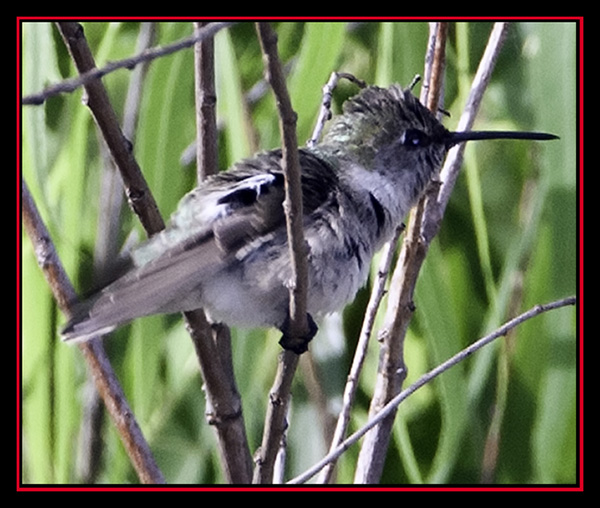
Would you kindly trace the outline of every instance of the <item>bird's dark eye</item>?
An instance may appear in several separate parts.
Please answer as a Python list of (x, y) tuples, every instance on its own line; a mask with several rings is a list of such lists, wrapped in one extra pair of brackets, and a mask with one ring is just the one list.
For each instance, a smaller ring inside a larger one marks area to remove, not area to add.
[(403, 134), (401, 140), (403, 145), (408, 148), (421, 148), (428, 145), (430, 141), (429, 136), (422, 131), (415, 129), (407, 129)]

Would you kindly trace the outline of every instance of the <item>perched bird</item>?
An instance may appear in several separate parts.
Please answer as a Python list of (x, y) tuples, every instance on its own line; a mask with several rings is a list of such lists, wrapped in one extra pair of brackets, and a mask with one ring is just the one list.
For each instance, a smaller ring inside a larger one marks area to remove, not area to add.
[[(77, 305), (62, 334), (65, 341), (83, 340), (111, 330), (140, 316), (204, 308), (211, 321), (246, 327), (274, 326), (283, 331), (282, 346), (301, 354), (317, 329), (311, 318), (311, 334), (301, 346), (286, 339), (291, 271), (283, 205), (284, 185), (280, 150), (273, 150), (238, 163), (230, 170), (210, 177), (182, 199), (167, 228), (144, 243), (131, 254), (129, 271), (88, 300)], [(449, 148), (457, 143), (477, 139), (515, 138), (545, 140), (557, 137), (549, 134), (526, 132), (449, 132), (409, 90), (393, 85), (388, 88), (366, 87), (355, 97), (345, 102), (342, 114), (336, 116), (319, 144), (299, 150), (304, 219), (304, 234), (308, 249), (308, 286), (307, 311), (316, 317), (341, 309), (366, 281), (372, 257), (389, 238), (438, 172)]]

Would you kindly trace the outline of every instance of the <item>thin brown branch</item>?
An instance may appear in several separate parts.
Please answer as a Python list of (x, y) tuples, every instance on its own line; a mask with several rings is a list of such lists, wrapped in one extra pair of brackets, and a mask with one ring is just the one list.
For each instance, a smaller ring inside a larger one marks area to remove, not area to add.
[(224, 355), (223, 350), (213, 339), (213, 331), (203, 312), (199, 310), (184, 313), (187, 329), (191, 336), (205, 384), (206, 398), (206, 414), (209, 424), (215, 426), (224, 475), (229, 483), (249, 483), (252, 477), (252, 463), (242, 413), (242, 404), (233, 377), (233, 373), (230, 367), (231, 354)]
[[(85, 85), (86, 102), (104, 138), (114, 160), (121, 173), (130, 205), (140, 220), (145, 230), (151, 235), (164, 228), (164, 222), (161, 217), (155, 202), (134, 156), (131, 143), (124, 136), (117, 117), (102, 81), (96, 79), (88, 81)], [(73, 22), (59, 22), (58, 27), (79, 73), (82, 74), (96, 68), (94, 59), (86, 40), (81, 25)]]
[[(217, 99), (215, 90), (214, 67), (214, 41), (212, 37), (196, 44), (194, 49), (195, 61), (195, 88), (196, 110), (197, 146), (197, 167), (198, 181), (202, 180), (211, 174), (215, 174), (218, 169), (217, 134), (216, 121), (216, 103)], [(194, 33), (198, 35), (207, 24), (199, 22), (194, 24)]]
[[(93, 340), (78, 344), (85, 359), (98, 391), (101, 396), (141, 482), (151, 484), (165, 483), (164, 477), (157, 466), (150, 449), (133, 414), (100, 340)], [(22, 181), (21, 199), (23, 223), (35, 250), (38, 262), (60, 308), (65, 314), (69, 315), (71, 306), (76, 300), (76, 294), (57, 255), (52, 241), (25, 182)]]
[[(428, 247), (421, 236), (421, 222), (428, 192), (411, 212), (407, 232), (392, 280), (384, 326), (380, 334), (382, 345), (382, 355), (376, 385), (369, 412), (371, 416), (379, 412), (384, 405), (401, 391), (406, 374), (406, 367), (404, 361), (404, 339), (414, 311), (413, 294), (416, 281)], [(395, 414), (393, 413), (375, 429), (367, 435), (361, 449), (355, 474), (355, 483), (377, 483), (382, 473)], [(437, 109), (438, 99), (440, 93), (444, 64), (444, 51), (447, 32), (446, 23), (441, 23), (438, 29), (432, 32), (436, 38), (431, 72), (427, 71), (423, 74), (430, 76), (427, 103)]]
[(430, 74), (427, 98), (425, 103), (430, 111), (437, 112), (439, 104), (442, 87), (445, 68), (445, 50), (448, 31), (448, 23), (443, 22), (434, 25), (435, 33), (435, 42), (433, 46), (433, 61), (430, 70)]
[[(277, 36), (268, 23), (257, 23), (257, 30), (265, 63), (267, 79), (273, 89), (279, 113), (282, 142), (282, 163), (285, 179), (285, 196), (284, 208), (285, 212), (292, 273), (290, 284), (289, 335), (292, 339), (297, 338), (302, 339), (308, 335), (309, 327), (306, 310), (307, 282), (307, 265), (306, 248), (302, 226), (303, 217), (301, 184), (296, 135), (296, 115), (292, 108), (286, 86), (285, 79), (277, 51)], [(285, 418), (290, 397), (291, 384), (298, 362), (298, 354), (285, 349), (280, 355), (276, 377), (270, 396), (262, 443), (254, 474), (254, 483), (272, 483), (274, 464), (286, 426)]]
[[(508, 23), (496, 23), (493, 28), (485, 50), (473, 80), (472, 86), (457, 127), (458, 132), (471, 129), (478, 111), (493, 70), (508, 32)], [(441, 217), (449, 200), (462, 163), (465, 144), (461, 143), (450, 150), (440, 174), (441, 186), (436, 200), (437, 204), (436, 209), (427, 212), (426, 220), (441, 223)], [(428, 233), (430, 227), (427, 223), (423, 232)]]
[(274, 91), (280, 119), (280, 128), (282, 139), (282, 166), (285, 177), (285, 198), (284, 205), (289, 243), (292, 273), (292, 281), (290, 281), (290, 336), (305, 337), (308, 333), (308, 324), (306, 316), (307, 270), (307, 248), (305, 243), (302, 225), (303, 221), (302, 193), (296, 129), (297, 115), (293, 110), (286, 86), (285, 78), (277, 52), (277, 36), (268, 23), (258, 23), (258, 29), (263, 53), (267, 70), (267, 79)]
[(157, 47), (145, 50), (137, 55), (113, 62), (109, 63), (100, 69), (96, 68), (92, 68), (80, 74), (78, 77), (66, 80), (50, 86), (43, 91), (35, 94), (24, 96), (20, 102), (24, 105), (42, 105), (48, 98), (65, 93), (70, 93), (77, 89), (101, 78), (117, 70), (125, 68), (132, 69), (142, 63), (149, 62), (155, 59), (169, 55), (181, 50), (189, 48), (205, 39), (213, 36), (219, 31), (233, 24), (232, 22), (221, 22), (217, 23), (211, 23), (200, 31), (189, 37), (163, 47)]
[[(206, 413), (209, 423), (215, 426), (224, 473), (229, 483), (250, 483), (252, 478), (252, 461), (245, 429), (241, 400), (235, 381), (231, 349), (231, 340), (229, 330), (225, 325), (209, 325), (202, 310), (185, 313), (187, 324), (201, 368), (206, 387), (207, 405)], [(199, 182), (209, 175), (217, 172), (217, 154), (216, 99), (214, 76), (214, 44), (211, 37), (195, 45), (195, 78), (197, 141), (197, 173)], [(202, 23), (195, 23), (195, 33), (199, 33), (203, 30)]]
[(470, 345), (422, 376), (414, 383), (393, 398), (374, 415), (370, 419), (363, 427), (351, 435), (334, 450), (316, 464), (300, 475), (288, 482), (290, 484), (299, 484), (305, 482), (337, 458), (366, 434), (396, 412), (398, 406), (411, 395), (437, 377), (495, 340), (506, 335), (512, 330), (524, 322), (546, 312), (567, 306), (576, 305), (577, 301), (576, 296), (572, 296), (545, 304), (537, 305), (507, 322), (491, 333), (479, 339)]

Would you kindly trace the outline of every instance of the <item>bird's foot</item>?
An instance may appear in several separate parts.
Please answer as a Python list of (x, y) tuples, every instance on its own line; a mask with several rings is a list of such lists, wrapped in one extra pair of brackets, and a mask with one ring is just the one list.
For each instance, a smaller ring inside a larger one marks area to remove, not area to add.
[(279, 342), (283, 349), (291, 351), (299, 355), (307, 351), (309, 342), (313, 339), (317, 332), (318, 328), (311, 315), (307, 313), (308, 331), (304, 336), (291, 335), (289, 330), (290, 326), (290, 320), (288, 316), (280, 329), (282, 333), (282, 337)]

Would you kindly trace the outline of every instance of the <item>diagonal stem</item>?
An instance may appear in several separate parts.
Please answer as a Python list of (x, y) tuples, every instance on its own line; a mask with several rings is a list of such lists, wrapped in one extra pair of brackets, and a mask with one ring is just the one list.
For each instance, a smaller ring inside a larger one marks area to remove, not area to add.
[[(248, 482), (250, 478), (250, 469), (249, 453), (241, 411), (241, 403), (230, 374), (233, 370), (221, 368), (221, 362), (214, 359), (222, 358), (213, 340), (213, 332), (202, 310), (184, 313), (187, 328), (191, 336), (196, 350), (205, 384), (208, 403), (211, 409), (209, 423), (215, 425), (223, 460), (223, 465), (228, 481), (238, 483)], [(101, 80), (96, 79), (85, 82), (87, 104), (106, 142), (123, 179), (130, 205), (140, 220), (147, 233), (152, 235), (164, 228), (164, 221), (160, 215), (155, 201), (133, 154), (132, 145), (123, 135), (116, 115)], [(80, 25), (72, 22), (62, 22), (57, 25), (79, 72), (84, 74), (95, 70), (95, 62)]]
[[(153, 457), (150, 448), (143, 435), (105, 352), (101, 340), (92, 340), (78, 345), (85, 359), (98, 391), (103, 400), (134, 467), (142, 483), (157, 484), (166, 483)], [(23, 223), (37, 255), (38, 262), (45, 276), (57, 302), (62, 311), (68, 314), (71, 305), (76, 299), (76, 294), (55, 251), (51, 238), (39, 214), (25, 181), (22, 181), (21, 199)]]
[[(450, 151), (440, 174), (442, 182), (434, 182), (411, 214), (408, 230), (392, 280), (388, 310), (383, 331), (382, 366), (369, 414), (375, 414), (400, 391), (406, 374), (406, 368), (403, 361), (403, 343), (414, 309), (412, 297), (418, 276), (430, 243), (439, 230), (447, 203), (462, 161), (462, 146), (457, 146)], [(356, 483), (376, 483), (381, 475), (396, 410), (390, 412), (389, 416), (366, 436), (359, 458), (355, 479)], [(485, 51), (476, 74), (465, 110), (459, 122), (460, 130), (465, 130), (472, 124), (506, 35), (507, 23), (496, 23), (492, 31)], [(432, 96), (440, 93), (430, 87), (427, 105), (437, 105)], [(436, 71), (432, 71), (431, 76), (436, 76)], [(441, 85), (441, 78), (436, 82)], [(434, 68), (437, 61), (434, 57)]]
[(544, 304), (536, 305), (527, 311), (517, 316), (487, 335), (482, 337), (423, 375), (409, 387), (403, 390), (394, 397), (361, 428), (355, 432), (327, 454), (324, 458), (300, 475), (288, 482), (290, 484), (299, 484), (304, 483), (326, 466), (334, 461), (351, 446), (357, 442), (370, 431), (391, 415), (395, 414), (397, 407), (411, 395), (440, 375), (499, 338), (505, 336), (512, 330), (524, 322), (544, 313), (567, 306), (572, 306), (577, 304), (576, 296), (571, 296)]

